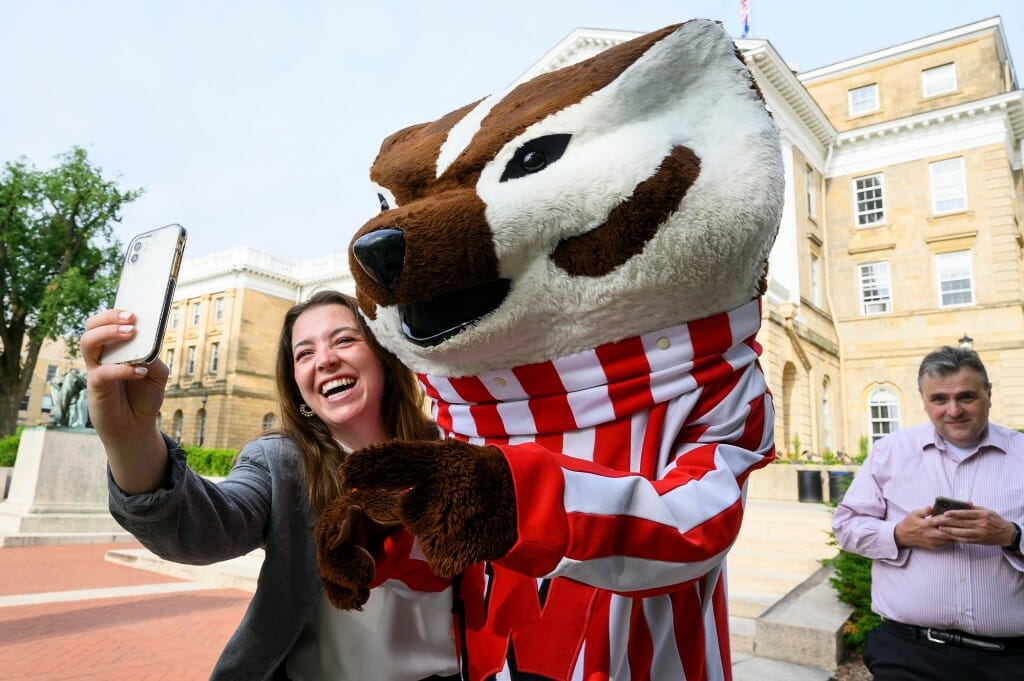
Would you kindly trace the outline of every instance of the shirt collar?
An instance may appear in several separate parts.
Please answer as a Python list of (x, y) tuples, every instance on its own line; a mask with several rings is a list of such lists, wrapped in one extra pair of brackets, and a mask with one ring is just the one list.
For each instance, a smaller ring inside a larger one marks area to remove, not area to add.
[[(963, 448), (974, 454), (986, 448), (993, 449), (1001, 453), (1007, 453), (1009, 445), (1009, 434), (1001, 429), (994, 427), (990, 422), (986, 426), (978, 443), (971, 447)], [(938, 431), (932, 426), (931, 431), (932, 437), (930, 441), (924, 440), (921, 447), (933, 446), (943, 452), (948, 451), (949, 444), (942, 438)]]

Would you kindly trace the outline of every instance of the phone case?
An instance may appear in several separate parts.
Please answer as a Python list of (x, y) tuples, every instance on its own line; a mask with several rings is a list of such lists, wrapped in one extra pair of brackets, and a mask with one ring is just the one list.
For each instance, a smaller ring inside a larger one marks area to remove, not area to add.
[(969, 508), (969, 503), (945, 497), (940, 496), (935, 499), (932, 512), (933, 516), (941, 515), (949, 510), (961, 510)]
[(102, 364), (126, 363), (135, 364), (149, 363), (155, 359), (159, 352), (165, 325), (175, 287), (186, 238), (186, 231), (181, 225), (173, 224), (139, 234), (132, 238), (127, 247), (118, 286), (114, 307), (136, 313), (136, 335), (132, 340), (106, 345), (100, 360)]

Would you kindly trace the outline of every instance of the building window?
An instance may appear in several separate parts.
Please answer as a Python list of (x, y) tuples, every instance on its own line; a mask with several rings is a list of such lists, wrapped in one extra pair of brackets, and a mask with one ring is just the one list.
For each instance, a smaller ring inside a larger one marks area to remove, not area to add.
[(206, 416), (206, 409), (200, 409), (197, 414), (198, 427), (197, 428), (197, 446), (202, 447), (205, 440)]
[(854, 116), (878, 110), (879, 106), (878, 99), (878, 91), (877, 84), (872, 84), (854, 89), (848, 91), (849, 115)]
[(970, 251), (960, 251), (948, 253), (938, 254), (935, 259), (939, 293), (940, 306), (945, 307), (969, 305), (973, 304), (972, 264)]
[(214, 322), (221, 322), (223, 317), (224, 303), (224, 297), (217, 297), (214, 302)]
[(171, 311), (171, 329), (177, 329), (179, 323), (180, 317), (180, 306), (174, 306)]
[(861, 309), (861, 315), (871, 315), (889, 313), (891, 309), (890, 269), (888, 261), (864, 264), (859, 266)]
[(827, 376), (823, 378), (822, 389), (822, 449), (832, 450), (833, 446), (832, 439), (832, 430), (830, 406), (830, 378)]
[(165, 357), (165, 362), (168, 368), (169, 375), (173, 370), (175, 352), (173, 348), (167, 349)]
[(219, 343), (212, 343), (210, 347), (209, 373), (217, 373), (219, 361)]
[(806, 199), (808, 216), (813, 218), (815, 215), (814, 190), (815, 186), (813, 169), (809, 166), (805, 166)]
[(883, 181), (881, 173), (854, 179), (855, 204), (857, 227), (870, 226), (884, 221), (883, 188)]
[(52, 409), (52, 399), (50, 395), (43, 395), (41, 399), (41, 412), (46, 413), (50, 413)]
[(56, 377), (57, 370), (59, 368), (55, 365), (47, 365), (45, 380), (46, 384), (50, 382)]
[(263, 416), (262, 422), (262, 428), (265, 432), (274, 428), (276, 423), (276, 416), (272, 413), (268, 413)]
[(931, 184), (934, 214), (965, 210), (967, 206), (963, 159), (962, 157), (958, 157), (936, 162), (930, 164)]
[(195, 302), (192, 304), (191, 321), (192, 326), (198, 326), (200, 321), (200, 302)]
[(811, 299), (814, 305), (820, 308), (823, 308), (823, 298), (821, 286), (821, 259), (815, 254), (811, 253), (810, 272)]
[(173, 428), (172, 437), (176, 442), (180, 443), (182, 438), (183, 428), (183, 415), (181, 409), (174, 412), (173, 421)]
[(922, 92), (924, 97), (931, 97), (956, 91), (957, 87), (957, 82), (955, 66), (952, 62), (944, 65), (932, 68), (922, 71)]
[(30, 392), (27, 391), (23, 396), (19, 407), (19, 411), (26, 411), (28, 408), (30, 400)]
[(868, 400), (869, 416), (872, 443), (887, 435), (896, 431), (900, 428), (898, 398), (894, 392), (886, 388), (877, 388), (871, 392)]
[(187, 352), (186, 370), (185, 373), (188, 376), (192, 376), (195, 370), (196, 350), (196, 346), (189, 346)]

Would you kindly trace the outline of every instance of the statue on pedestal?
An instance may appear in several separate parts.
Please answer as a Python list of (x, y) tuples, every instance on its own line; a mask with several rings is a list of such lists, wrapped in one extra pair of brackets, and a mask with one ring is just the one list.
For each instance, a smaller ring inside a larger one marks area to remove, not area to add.
[(90, 427), (91, 423), (88, 415), (86, 374), (78, 368), (71, 368), (65, 374), (55, 377), (49, 381), (51, 401), (51, 418), (49, 425), (83, 428)]

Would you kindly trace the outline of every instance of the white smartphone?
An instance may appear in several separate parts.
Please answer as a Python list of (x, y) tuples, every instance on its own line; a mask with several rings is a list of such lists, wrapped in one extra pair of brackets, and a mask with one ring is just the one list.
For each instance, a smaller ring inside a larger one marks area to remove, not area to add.
[(187, 234), (182, 225), (172, 224), (134, 236), (129, 243), (125, 255), (113, 307), (135, 312), (137, 333), (131, 340), (105, 345), (100, 360), (101, 365), (118, 363), (141, 364), (152, 362), (158, 355), (176, 283)]

